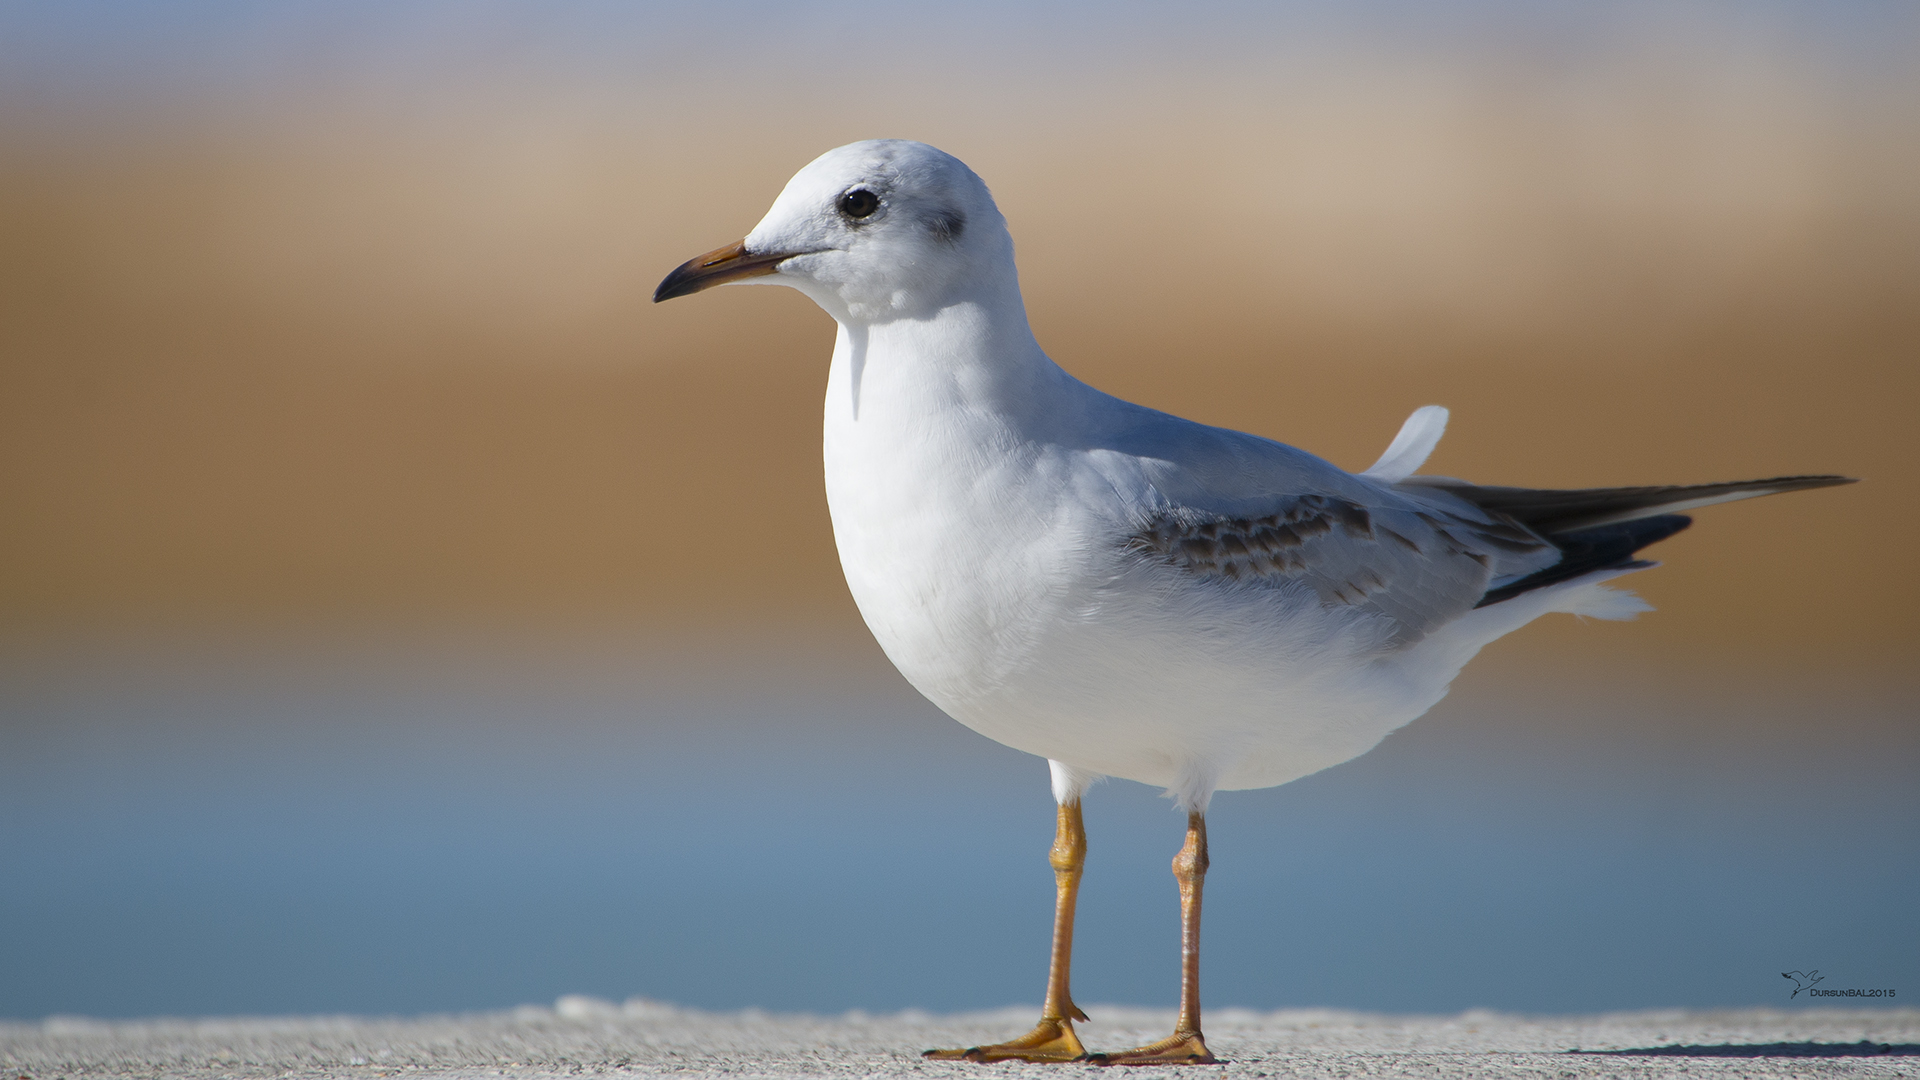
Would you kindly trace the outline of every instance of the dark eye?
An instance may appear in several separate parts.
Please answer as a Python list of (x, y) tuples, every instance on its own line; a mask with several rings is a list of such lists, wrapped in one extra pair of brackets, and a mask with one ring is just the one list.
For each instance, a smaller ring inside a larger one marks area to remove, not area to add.
[(847, 217), (855, 219), (863, 219), (874, 213), (879, 207), (879, 199), (873, 192), (865, 189), (855, 189), (847, 192), (840, 197), (837, 204), (839, 211)]

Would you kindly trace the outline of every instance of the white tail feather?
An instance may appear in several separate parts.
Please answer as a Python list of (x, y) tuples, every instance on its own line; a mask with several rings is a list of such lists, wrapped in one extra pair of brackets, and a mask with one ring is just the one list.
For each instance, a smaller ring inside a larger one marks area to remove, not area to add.
[(1655, 564), (1599, 572), (1544, 590), (1550, 594), (1550, 607), (1546, 610), (1611, 621), (1631, 621), (1640, 614), (1654, 610), (1653, 606), (1635, 593), (1627, 590), (1609, 587), (1605, 583), (1619, 577), (1659, 565)]
[(1397, 483), (1419, 470), (1436, 447), (1445, 432), (1450, 412), (1442, 406), (1430, 405), (1417, 409), (1409, 416), (1392, 442), (1379, 459), (1360, 475), (1387, 483)]
[(1590, 585), (1568, 597), (1558, 609), (1576, 615), (1610, 621), (1631, 621), (1640, 614), (1654, 610), (1653, 606), (1633, 592), (1599, 585)]

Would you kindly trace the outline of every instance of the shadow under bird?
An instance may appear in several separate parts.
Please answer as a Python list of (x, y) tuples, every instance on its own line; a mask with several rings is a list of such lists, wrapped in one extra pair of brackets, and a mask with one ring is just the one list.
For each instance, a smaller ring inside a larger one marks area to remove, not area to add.
[[(679, 266), (656, 289), (656, 302), (732, 282), (799, 288), (839, 324), (827, 380), (824, 440), (826, 491), (844, 576), (864, 618), (890, 659), (919, 691), (960, 722), (1001, 743), (1048, 759), (1057, 807), (1056, 908), (1046, 1001), (1034, 1030), (1002, 1044), (926, 1052), (930, 1058), (1152, 1064), (1213, 1062), (1200, 1027), (1198, 951), (1208, 803), (1214, 791), (1276, 786), (1354, 758), (1430, 708), (1481, 647), (1551, 611), (1627, 619), (1648, 606), (1605, 582), (1653, 565), (1635, 553), (1691, 524), (1680, 512), (1720, 502), (1850, 482), (1838, 476), (1587, 490), (1531, 490), (1415, 475), (1442, 435), (1448, 414), (1434, 405), (1415, 411), (1377, 463), (1357, 475), (1279, 442), (1193, 422), (1114, 398), (1072, 377), (1043, 353), (1026, 320), (1008, 228), (983, 181), (955, 157), (918, 142), (877, 139), (829, 151), (796, 174), (746, 238)], [(1069, 979), (1075, 900), (1086, 848), (1079, 796), (1102, 775), (1162, 786), (1188, 815), (1187, 839), (1173, 862), (1182, 912), (1181, 1005), (1174, 1033), (1135, 1050), (1090, 1055), (1077, 1037)]]

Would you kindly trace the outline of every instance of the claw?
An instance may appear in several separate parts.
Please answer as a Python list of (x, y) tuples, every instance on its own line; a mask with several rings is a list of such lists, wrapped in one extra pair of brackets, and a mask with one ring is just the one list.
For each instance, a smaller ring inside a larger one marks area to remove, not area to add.
[(983, 1063), (1015, 1060), (1036, 1063), (1060, 1063), (1084, 1060), (1088, 1055), (1072, 1028), (1072, 1020), (1064, 1018), (1043, 1018), (1028, 1034), (1005, 1043), (961, 1049), (934, 1049), (923, 1052), (922, 1057), (937, 1060), (964, 1060)]
[(1200, 1032), (1178, 1032), (1167, 1038), (1132, 1050), (1091, 1054), (1086, 1059), (1090, 1064), (1131, 1066), (1162, 1065), (1216, 1064), (1220, 1062), (1208, 1049)]

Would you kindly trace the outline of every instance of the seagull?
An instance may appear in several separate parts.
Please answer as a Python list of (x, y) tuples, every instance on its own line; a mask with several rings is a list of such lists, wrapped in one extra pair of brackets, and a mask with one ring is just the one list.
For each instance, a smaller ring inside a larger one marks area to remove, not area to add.
[[(1443, 434), (1449, 414), (1435, 405), (1415, 411), (1378, 461), (1357, 475), (1278, 441), (1189, 421), (1105, 394), (1070, 375), (1043, 352), (1026, 319), (1008, 226), (983, 181), (957, 158), (920, 142), (873, 139), (832, 150), (798, 171), (745, 239), (685, 262), (658, 285), (656, 303), (729, 282), (796, 287), (837, 321), (824, 416), (825, 487), (842, 570), (867, 626), (905, 679), (949, 715), (985, 736), (1047, 760), (1058, 814), (1050, 861), (1057, 883), (1049, 977), (1040, 1019), (1028, 1034), (994, 1045), (926, 1051), (929, 1058), (1132, 1065), (1214, 1063), (1200, 1026), (1199, 936), (1209, 800), (1216, 791), (1276, 786), (1357, 757), (1434, 705), (1481, 647), (1552, 611), (1626, 620), (1649, 606), (1606, 582), (1652, 565), (1635, 553), (1691, 524), (1681, 511), (1732, 500), (1851, 482), (1840, 476), (1799, 476), (1747, 482), (1543, 491), (1416, 475)], [(1161, 786), (1187, 816), (1186, 840), (1173, 861), (1182, 914), (1180, 1011), (1171, 1036), (1132, 1050), (1090, 1055), (1078, 1037), (1069, 980), (1075, 905), (1086, 849), (1080, 795), (1102, 776)]]

